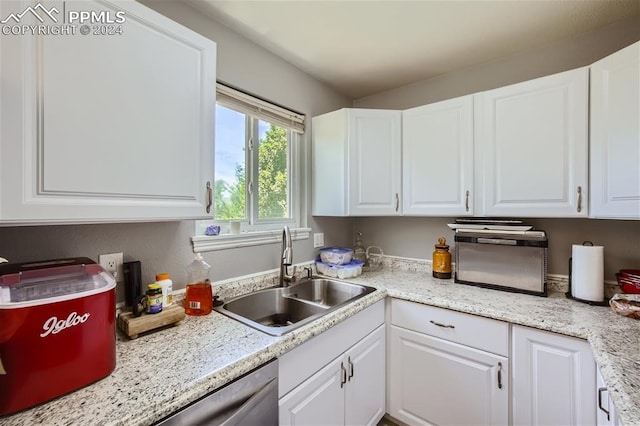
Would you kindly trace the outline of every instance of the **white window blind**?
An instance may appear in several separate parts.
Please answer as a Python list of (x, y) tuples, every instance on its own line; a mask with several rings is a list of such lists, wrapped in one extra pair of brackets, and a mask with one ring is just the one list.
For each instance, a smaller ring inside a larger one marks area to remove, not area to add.
[(295, 112), (260, 99), (242, 92), (220, 83), (217, 83), (217, 102), (225, 106), (235, 110), (290, 129), (298, 133), (304, 133), (305, 129), (304, 122), (305, 116)]

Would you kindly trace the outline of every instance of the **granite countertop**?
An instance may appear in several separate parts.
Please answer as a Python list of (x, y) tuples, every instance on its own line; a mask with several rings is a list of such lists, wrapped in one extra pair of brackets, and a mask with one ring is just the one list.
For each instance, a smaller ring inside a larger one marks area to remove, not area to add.
[[(282, 337), (269, 336), (215, 312), (205, 317), (187, 317), (179, 326), (144, 335), (134, 341), (118, 336), (116, 370), (106, 378), (79, 390), (14, 415), (0, 418), (0, 425), (44, 424), (49, 425), (142, 425), (151, 424), (241, 375), (282, 354), (387, 296), (450, 309), (586, 339), (590, 342), (597, 363), (608, 386), (620, 417), (625, 425), (640, 424), (640, 352), (640, 321), (617, 316), (609, 307), (594, 307), (566, 299), (561, 292), (551, 292), (547, 298), (491, 290), (456, 284), (451, 280), (436, 280), (423, 268), (408, 268), (389, 263), (380, 272), (368, 272), (356, 278), (347, 280), (374, 286), (379, 290)], [(277, 272), (273, 272), (221, 283), (217, 290), (223, 299), (274, 285)]]

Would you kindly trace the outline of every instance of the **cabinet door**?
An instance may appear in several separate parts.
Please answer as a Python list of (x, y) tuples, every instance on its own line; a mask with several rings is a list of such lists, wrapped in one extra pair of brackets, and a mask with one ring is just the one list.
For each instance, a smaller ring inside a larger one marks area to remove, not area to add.
[(390, 415), (408, 424), (431, 425), (508, 425), (509, 407), (509, 364), (507, 358), (393, 326), (391, 326), (390, 375)]
[(348, 109), (348, 138), (349, 192), (348, 197), (349, 207), (349, 214), (353, 216), (364, 215), (371, 216), (400, 214), (401, 166), (401, 111), (353, 109)]
[(371, 425), (375, 426), (385, 413), (385, 328), (383, 324), (374, 332), (354, 346), (345, 355), (348, 375), (345, 390), (345, 425)]
[(473, 214), (472, 194), (473, 188), (473, 96), (466, 96), (402, 111), (403, 215), (439, 216), (448, 215), (464, 216)]
[(610, 396), (610, 394), (599, 369), (597, 369), (597, 401), (596, 424), (599, 426), (615, 426), (619, 425), (616, 411)]
[(290, 392), (279, 400), (279, 425), (317, 425), (321, 426), (332, 425), (344, 425), (344, 388), (345, 384), (343, 379), (346, 373), (346, 367), (343, 361), (343, 357), (339, 357)]
[(483, 196), (475, 196), (480, 205), (477, 212), (489, 216), (564, 217), (586, 217), (588, 203), (587, 170), (588, 68), (582, 68), (477, 94), (475, 102), (476, 134), (475, 143), (478, 175), (476, 181)]
[(590, 131), (590, 179), (591, 195), (590, 216), (600, 218), (629, 218), (640, 219), (640, 41), (596, 63), (591, 66)]
[(596, 368), (589, 344), (582, 340), (519, 326), (512, 326), (513, 406), (513, 425), (594, 425), (596, 421)]
[[(134, 1), (54, 1), (46, 4), (61, 23), (73, 11), (90, 11), (114, 18), (119, 12), (125, 21), (118, 25), (123, 33), (114, 35), (82, 34), (3, 36), (1, 42), (1, 154), (0, 220), (4, 223), (70, 223), (174, 219), (206, 217), (209, 198), (207, 182), (213, 184), (216, 47), (215, 43)], [(29, 2), (1, 2), (0, 16), (19, 13)], [(102, 27), (90, 25), (92, 31)]]

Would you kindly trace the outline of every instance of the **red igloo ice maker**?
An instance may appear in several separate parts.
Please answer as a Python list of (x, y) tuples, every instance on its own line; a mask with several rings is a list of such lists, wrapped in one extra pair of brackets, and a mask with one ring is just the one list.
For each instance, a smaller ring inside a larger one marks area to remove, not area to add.
[(115, 279), (99, 265), (87, 258), (74, 258), (32, 263), (0, 265), (0, 415), (6, 415), (38, 404), (75, 390), (109, 375), (115, 367)]

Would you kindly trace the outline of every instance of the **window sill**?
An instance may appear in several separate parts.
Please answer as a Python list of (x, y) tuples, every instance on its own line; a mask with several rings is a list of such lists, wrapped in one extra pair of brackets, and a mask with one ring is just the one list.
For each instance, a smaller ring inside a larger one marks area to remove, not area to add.
[[(278, 243), (282, 242), (282, 229), (278, 230), (245, 232), (240, 234), (225, 234), (214, 236), (195, 236), (191, 238), (194, 253), (221, 250)], [(311, 228), (291, 228), (291, 234), (292, 240), (304, 240), (310, 237)]]

